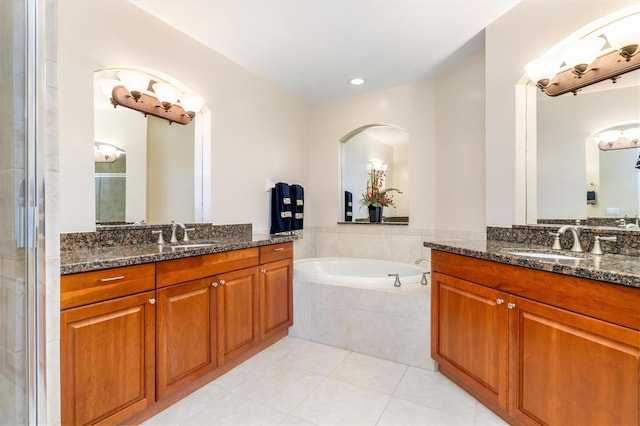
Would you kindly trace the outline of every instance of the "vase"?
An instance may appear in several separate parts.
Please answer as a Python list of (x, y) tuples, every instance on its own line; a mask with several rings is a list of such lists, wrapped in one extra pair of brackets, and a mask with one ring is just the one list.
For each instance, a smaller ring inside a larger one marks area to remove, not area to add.
[(382, 221), (382, 206), (370, 206), (368, 207), (369, 215), (369, 222), (374, 223), (378, 223)]

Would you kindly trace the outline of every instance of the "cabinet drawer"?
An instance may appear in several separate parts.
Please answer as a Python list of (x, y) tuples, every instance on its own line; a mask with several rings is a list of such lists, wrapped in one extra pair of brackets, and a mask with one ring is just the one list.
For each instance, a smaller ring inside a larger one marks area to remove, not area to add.
[(285, 242), (287, 243), (282, 243), (264, 246), (260, 246), (260, 263), (265, 263), (294, 257), (293, 256), (293, 242)]
[(123, 267), (61, 276), (61, 295), (60, 308), (65, 309), (133, 294), (155, 289), (155, 263)]
[(225, 252), (160, 262), (158, 264), (158, 287), (163, 287), (179, 283), (198, 279), (257, 265), (259, 258), (259, 253), (258, 248), (250, 248), (248, 249), (236, 250)]

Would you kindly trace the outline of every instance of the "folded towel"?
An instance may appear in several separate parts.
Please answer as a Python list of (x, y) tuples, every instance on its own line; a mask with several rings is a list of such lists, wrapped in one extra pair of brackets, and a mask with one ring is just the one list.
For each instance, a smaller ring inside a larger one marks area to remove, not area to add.
[(351, 222), (353, 219), (353, 198), (352, 193), (348, 191), (344, 191), (344, 211), (345, 215), (344, 220), (346, 222)]
[(289, 185), (285, 183), (280, 182), (275, 184), (275, 185), (271, 192), (271, 226), (270, 233), (274, 234), (291, 231), (292, 227), (292, 215), (293, 217), (292, 203)]
[(297, 184), (294, 184), (290, 186), (291, 199), (293, 204), (293, 216), (292, 230), (298, 230), (303, 229), (304, 207), (304, 190), (302, 186)]

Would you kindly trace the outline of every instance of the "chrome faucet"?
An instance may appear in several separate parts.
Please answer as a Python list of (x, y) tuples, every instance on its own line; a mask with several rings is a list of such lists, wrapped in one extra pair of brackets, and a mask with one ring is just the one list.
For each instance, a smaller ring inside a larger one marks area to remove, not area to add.
[[(180, 226), (183, 230), (187, 230), (186, 229), (185, 225), (179, 222), (171, 221), (171, 226), (172, 226), (171, 230), (171, 234), (170, 243), (177, 243), (178, 241), (176, 237), (176, 228)], [(185, 231), (185, 235), (186, 237), (186, 233)]]
[(567, 230), (571, 231), (573, 238), (573, 245), (570, 250), (574, 252), (582, 253), (584, 251), (579, 238), (580, 234), (580, 228), (572, 225), (565, 225), (558, 229), (557, 233), (561, 235), (565, 233)]

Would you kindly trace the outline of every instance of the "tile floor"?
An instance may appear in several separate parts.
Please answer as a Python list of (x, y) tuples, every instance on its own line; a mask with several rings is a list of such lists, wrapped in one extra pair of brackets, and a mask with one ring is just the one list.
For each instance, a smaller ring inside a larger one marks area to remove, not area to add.
[(422, 369), (292, 337), (287, 337), (144, 423), (146, 425), (439, 425), (477, 425), (494, 426), (507, 424), (476, 400), (439, 373)]

